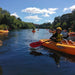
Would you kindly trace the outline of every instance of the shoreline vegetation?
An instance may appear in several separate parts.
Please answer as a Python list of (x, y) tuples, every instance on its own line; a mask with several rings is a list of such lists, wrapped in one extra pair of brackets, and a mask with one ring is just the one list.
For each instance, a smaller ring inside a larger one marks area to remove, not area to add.
[(2, 10), (4, 9), (0, 8), (0, 30), (5, 30), (9, 29), (7, 30), (21, 29), (30, 29), (37, 28), (41, 29), (39, 28), (47, 29), (51, 29), (52, 30), (57, 28), (58, 27), (62, 27), (62, 29), (64, 29), (68, 30), (70, 28), (73, 30), (71, 31), (75, 31), (75, 10), (74, 10), (70, 13), (64, 14), (61, 16), (59, 16), (55, 17), (53, 22), (52, 23), (48, 22), (50, 23), (45, 23), (38, 25), (40, 24), (36, 24), (22, 21), (19, 16), (19, 18), (14, 17), (16, 16), (11, 16), (9, 12), (6, 10)]
[(8, 28), (8, 30), (21, 29), (28, 29), (35, 28), (34, 24), (32, 23), (25, 22), (20, 19), (21, 18), (16, 18), (15, 16), (11, 16), (9, 12), (6, 10), (2, 10), (4, 9), (0, 8), (0, 30), (7, 30)]

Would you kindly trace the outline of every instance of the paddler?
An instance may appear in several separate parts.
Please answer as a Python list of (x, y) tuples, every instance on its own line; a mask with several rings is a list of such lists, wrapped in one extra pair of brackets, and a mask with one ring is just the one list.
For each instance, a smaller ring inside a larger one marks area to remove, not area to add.
[(63, 36), (63, 38), (68, 40), (69, 34), (68, 36), (68, 31), (65, 29), (61, 32)]
[(53, 36), (49, 38), (55, 42), (61, 42), (63, 38), (61, 33), (62, 29), (61, 27), (57, 27), (56, 30), (56, 32), (52, 35)]

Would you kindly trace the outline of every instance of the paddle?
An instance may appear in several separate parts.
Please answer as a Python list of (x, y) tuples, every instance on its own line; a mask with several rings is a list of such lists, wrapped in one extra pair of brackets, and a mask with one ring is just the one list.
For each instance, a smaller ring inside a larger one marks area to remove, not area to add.
[(34, 48), (40, 46), (44, 43), (49, 41), (51, 40), (48, 40), (44, 42), (39, 41), (37, 42), (30, 43), (30, 46)]

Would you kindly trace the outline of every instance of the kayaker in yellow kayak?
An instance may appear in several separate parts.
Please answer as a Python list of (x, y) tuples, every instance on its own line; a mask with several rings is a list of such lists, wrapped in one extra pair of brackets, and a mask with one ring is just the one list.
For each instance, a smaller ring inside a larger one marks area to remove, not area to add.
[(63, 38), (61, 33), (62, 29), (61, 27), (57, 27), (56, 29), (56, 33), (52, 35), (54, 36), (51, 37), (49, 38), (55, 42), (61, 42)]

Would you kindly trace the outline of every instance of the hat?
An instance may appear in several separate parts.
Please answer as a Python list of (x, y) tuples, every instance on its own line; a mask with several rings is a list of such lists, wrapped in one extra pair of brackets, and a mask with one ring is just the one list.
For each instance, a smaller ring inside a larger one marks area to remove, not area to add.
[(62, 31), (62, 28), (60, 27), (55, 28), (58, 29)]

